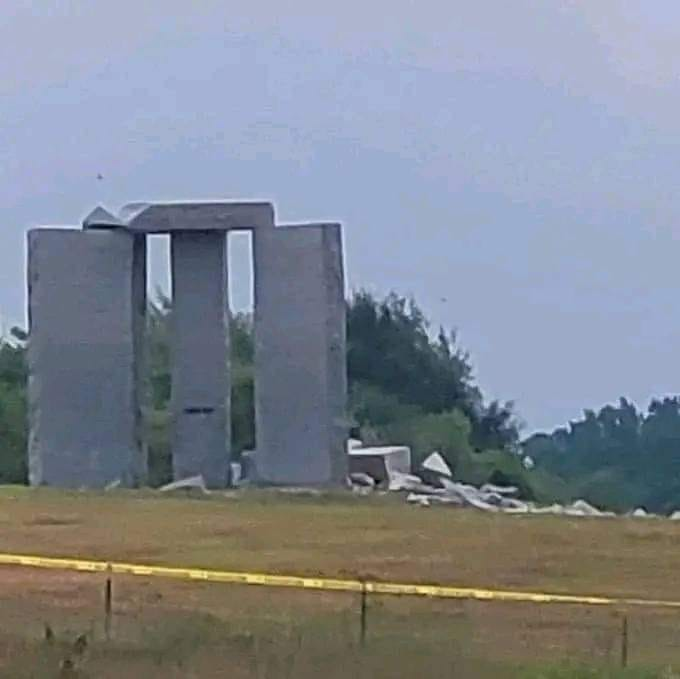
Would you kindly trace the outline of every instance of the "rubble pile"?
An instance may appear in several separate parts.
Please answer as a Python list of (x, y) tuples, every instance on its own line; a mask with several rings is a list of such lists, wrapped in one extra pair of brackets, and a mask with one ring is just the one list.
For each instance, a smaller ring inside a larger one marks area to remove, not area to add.
[[(354, 492), (363, 496), (377, 491), (401, 492), (406, 494), (406, 501), (410, 504), (423, 507), (442, 505), (454, 507), (469, 507), (488, 512), (524, 515), (561, 515), (569, 517), (616, 517), (615, 512), (603, 511), (580, 499), (567, 505), (555, 504), (544, 506), (520, 499), (518, 487), (485, 484), (480, 487), (455, 481), (451, 470), (443, 457), (437, 452), (433, 452), (421, 465), (417, 473), (410, 473), (401, 468), (391, 468), (387, 463), (381, 468), (387, 470), (376, 479), (364, 470), (350, 473), (349, 481)], [(638, 507), (627, 515), (634, 518), (649, 518), (655, 516)], [(394, 448), (371, 448), (371, 455), (378, 456), (383, 449), (388, 457)], [(355, 442), (349, 456), (357, 455), (360, 448)], [(676, 512), (669, 518), (680, 521), (680, 512)]]
[[(424, 460), (415, 473), (411, 472), (411, 450), (405, 446), (364, 447), (359, 440), (350, 440), (348, 445), (349, 465), (348, 485), (355, 494), (363, 496), (388, 493), (402, 493), (409, 504), (422, 507), (443, 506), (475, 508), (482, 511), (520, 515), (560, 515), (570, 517), (616, 517), (614, 512), (600, 510), (582, 499), (566, 504), (540, 505), (520, 498), (520, 488), (487, 483), (479, 487), (454, 480), (452, 470), (440, 453), (434, 452)], [(233, 486), (243, 488), (257, 481), (254, 451), (248, 451), (243, 455), (241, 464), (233, 464), (231, 470)], [(158, 489), (162, 492), (184, 491), (190, 493), (209, 493), (202, 475), (171, 483)], [(660, 517), (640, 507), (628, 512), (625, 516), (638, 519), (665, 518), (680, 522), (680, 510), (667, 517)], [(296, 495), (322, 495), (323, 491), (317, 488), (281, 487), (278, 492)], [(115, 489), (120, 484), (113, 482), (108, 489)]]

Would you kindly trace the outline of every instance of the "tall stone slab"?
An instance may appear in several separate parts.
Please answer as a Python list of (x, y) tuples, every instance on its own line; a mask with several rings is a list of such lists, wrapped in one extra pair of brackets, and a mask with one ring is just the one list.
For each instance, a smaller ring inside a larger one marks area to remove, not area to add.
[(171, 233), (171, 255), (173, 310), (172, 371), (173, 469), (176, 480), (201, 474), (209, 487), (220, 488), (228, 484), (230, 427), (230, 400), (228, 316), (228, 288), (225, 231), (175, 231)]
[(143, 340), (146, 302), (145, 272), (146, 250), (144, 238), (119, 230), (94, 230), (36, 229), (28, 232), (29, 372), (29, 475), (31, 484), (67, 487), (101, 487), (119, 480), (125, 487), (143, 483), (146, 465), (141, 433), (141, 369), (134, 356)]
[(262, 482), (280, 485), (337, 485), (343, 483), (347, 477), (346, 426), (346, 402), (347, 398), (344, 275), (341, 226), (337, 224), (303, 224), (255, 231), (253, 235), (255, 291), (257, 473)]

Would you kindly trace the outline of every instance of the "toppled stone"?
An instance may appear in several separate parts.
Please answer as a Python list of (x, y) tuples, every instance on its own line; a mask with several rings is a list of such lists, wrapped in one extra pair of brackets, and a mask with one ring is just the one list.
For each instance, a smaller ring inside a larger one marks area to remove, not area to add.
[(484, 501), (494, 506), (498, 507), (502, 507), (507, 498), (497, 493), (484, 493)]
[(465, 506), (470, 506), (482, 510), (493, 512), (498, 511), (498, 507), (486, 501), (478, 489), (473, 486), (461, 483), (454, 482), (442, 477), (441, 482), (443, 486), (445, 495), (449, 497), (459, 498)]
[(529, 513), (530, 509), (530, 505), (527, 503), (520, 500), (509, 498), (502, 498), (502, 502), (500, 506), (503, 510), (509, 513)]
[(397, 472), (391, 475), (388, 488), (391, 491), (400, 491), (423, 492), (436, 494), (437, 489), (424, 483), (420, 477), (412, 474), (405, 474)]
[(580, 499), (572, 503), (568, 509), (579, 512), (584, 516), (601, 516), (604, 514), (600, 510), (594, 507), (584, 500)]
[(654, 515), (649, 514), (644, 508), (637, 508), (628, 515), (634, 518), (650, 518)]
[(203, 476), (198, 475), (170, 483), (158, 489), (162, 492), (169, 492), (179, 490), (198, 490), (208, 495), (208, 493)]
[(522, 514), (522, 515), (530, 513), (530, 507), (528, 503), (517, 501), (516, 505), (502, 507), (501, 511), (506, 514)]
[(394, 480), (410, 473), (411, 465), (411, 449), (405, 446), (385, 446), (381, 447), (357, 447), (349, 449), (349, 473), (365, 473), (372, 477), (378, 485), (382, 484), (390, 488)]
[(241, 463), (237, 462), (230, 462), (230, 479), (231, 485), (236, 487), (242, 484), (242, 467)]
[(450, 478), (453, 476), (452, 471), (449, 466), (440, 453), (436, 452), (432, 452), (421, 464), (421, 468), (430, 472)]
[(530, 513), (540, 515), (546, 515), (550, 514), (555, 515), (560, 515), (564, 514), (565, 510), (564, 506), (556, 503), (549, 506), (534, 506), (530, 508)]
[(410, 493), (407, 497), (406, 501), (410, 504), (416, 504), (423, 507), (431, 507), (431, 502), (432, 496), (428, 495), (414, 493)]
[(122, 484), (122, 482), (120, 478), (118, 478), (111, 482), (105, 486), (105, 491), (111, 491), (120, 488)]
[(514, 496), (518, 494), (519, 490), (516, 486), (500, 486), (492, 484), (487, 483), (480, 487), (480, 492), (485, 493), (493, 493), (505, 496)]
[(463, 502), (459, 498), (442, 495), (432, 495), (417, 493), (410, 493), (407, 497), (407, 502), (410, 504), (416, 504), (425, 507), (429, 507), (434, 504), (454, 506), (459, 507), (463, 506)]
[(376, 486), (376, 482), (374, 478), (367, 474), (362, 472), (350, 473), (349, 478), (350, 482), (353, 486), (368, 487), (372, 489)]

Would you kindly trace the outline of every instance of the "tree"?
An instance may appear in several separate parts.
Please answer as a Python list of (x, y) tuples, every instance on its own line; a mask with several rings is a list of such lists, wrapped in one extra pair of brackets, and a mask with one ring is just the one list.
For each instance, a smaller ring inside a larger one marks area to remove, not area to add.
[[(492, 402), (488, 407), (484, 405), (481, 392), (474, 382), (472, 368), (468, 354), (458, 347), (455, 333), (440, 328), (436, 338), (430, 337), (428, 321), (414, 300), (401, 297), (394, 293), (379, 301), (366, 291), (358, 291), (348, 303), (347, 322), (349, 379), (353, 389), (361, 389), (360, 385), (370, 385), (401, 405), (415, 407), (424, 413), (437, 414), (457, 410), (464, 414), (471, 424), (471, 443), (478, 451), (489, 448), (514, 449), (519, 445), (519, 426), (511, 403)], [(394, 416), (401, 416), (400, 409), (393, 403)]]
[(10, 338), (0, 338), (0, 483), (5, 484), (11, 483), (15, 484), (26, 483), (28, 474), (26, 454), (27, 446), (27, 434), (26, 417), (27, 413), (26, 386), (28, 371), (26, 362), (25, 337), (18, 329), (13, 329)]
[(618, 509), (630, 509), (640, 505), (652, 511), (666, 512), (680, 508), (680, 396), (652, 400), (646, 413), (639, 413), (634, 405), (622, 397), (616, 405), (606, 405), (597, 412), (586, 410), (582, 419), (570, 423), (569, 427), (557, 429), (551, 434), (536, 434), (522, 444), (523, 450), (535, 460), (539, 468), (558, 475), (572, 487), (572, 496), (582, 497), (597, 504)]

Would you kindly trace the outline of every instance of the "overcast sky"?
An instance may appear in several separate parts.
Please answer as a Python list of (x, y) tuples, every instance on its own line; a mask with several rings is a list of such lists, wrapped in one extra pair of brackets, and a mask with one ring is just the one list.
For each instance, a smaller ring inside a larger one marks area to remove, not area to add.
[[(344, 222), (350, 286), (413, 294), (434, 323), (454, 327), (473, 360), (480, 385), (488, 396), (514, 400), (529, 429), (553, 427), (625, 394), (644, 407), (651, 396), (680, 392), (680, 4), (675, 0), (444, 0), (346, 0), (342, 3), (205, 0), (4, 0), (0, 5), (0, 316), (6, 325), (24, 319), (24, 240), (26, 228), (43, 224), (75, 224), (99, 202), (114, 210), (130, 200), (230, 198), (273, 199), (280, 221), (332, 219)], [(234, 306), (248, 304), (246, 252), (241, 242), (233, 252)], [(156, 254), (154, 279), (164, 279)]]

